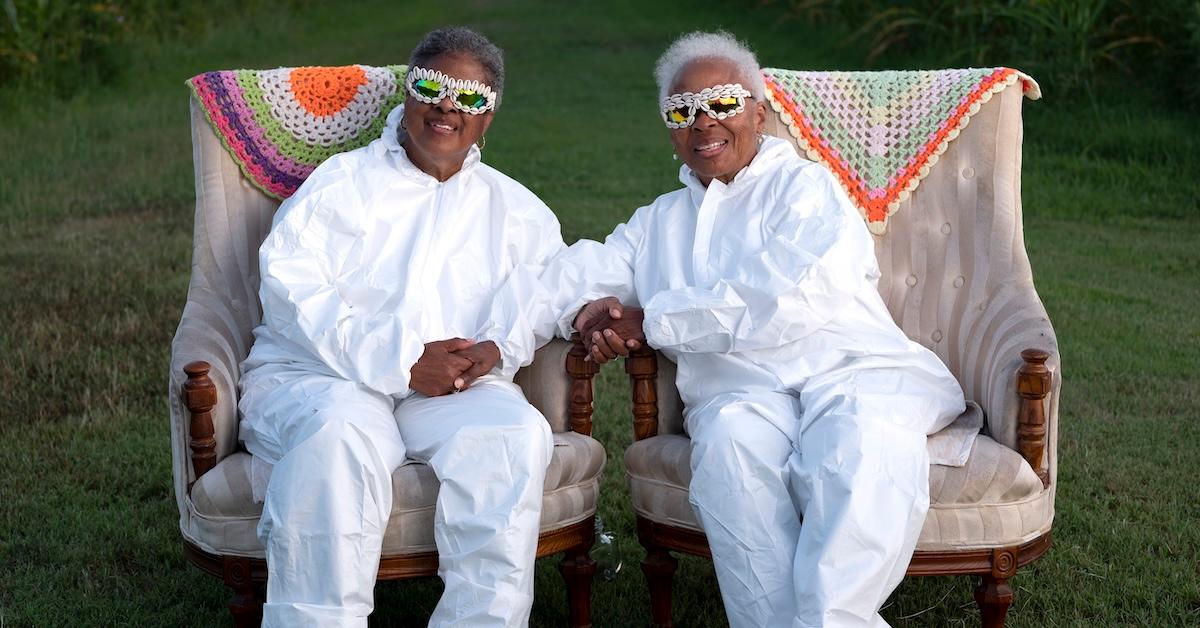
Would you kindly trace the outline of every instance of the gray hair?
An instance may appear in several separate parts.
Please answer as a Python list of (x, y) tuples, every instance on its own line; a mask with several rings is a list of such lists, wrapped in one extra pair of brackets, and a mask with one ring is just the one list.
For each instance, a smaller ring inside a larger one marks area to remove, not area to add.
[(683, 35), (676, 39), (659, 58), (655, 67), (655, 77), (659, 92), (660, 100), (668, 96), (673, 82), (681, 70), (694, 61), (705, 59), (719, 59), (728, 61), (736, 67), (742, 83), (756, 98), (762, 100), (765, 96), (765, 84), (757, 58), (747, 45), (737, 39), (727, 31), (720, 30), (713, 32), (694, 31)]
[(496, 106), (498, 107), (502, 98), (505, 77), (503, 51), (482, 34), (466, 27), (452, 26), (430, 31), (413, 50), (408, 61), (409, 66), (423, 66), (434, 58), (447, 53), (463, 53), (469, 55), (482, 65), (487, 79), (486, 83), (496, 92), (497, 98)]

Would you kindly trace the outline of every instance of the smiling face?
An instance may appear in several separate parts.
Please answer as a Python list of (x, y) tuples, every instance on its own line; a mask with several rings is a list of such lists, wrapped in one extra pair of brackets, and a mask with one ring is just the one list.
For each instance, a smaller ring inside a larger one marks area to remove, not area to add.
[[(766, 119), (765, 103), (758, 99), (747, 98), (745, 111), (718, 121), (701, 110), (696, 112), (695, 121), (690, 127), (670, 130), (670, 137), (677, 155), (698, 177), (706, 187), (714, 177), (726, 184), (751, 161), (757, 152), (759, 135), (764, 127)], [(697, 59), (683, 67), (676, 76), (670, 91), (673, 95), (686, 92), (697, 93), (706, 88), (725, 84), (738, 83), (748, 87), (749, 81), (739, 75), (736, 65), (724, 58)]]
[[(406, 98), (403, 119), (406, 135), (403, 145), (411, 161), (419, 168), (443, 182), (460, 170), (472, 144), (476, 143), (486, 132), (494, 116), (493, 111), (475, 115), (465, 113), (452, 105), (451, 97), (447, 96), (436, 104), (428, 104), (411, 97)], [(453, 78), (489, 83), (484, 67), (468, 53), (449, 52), (432, 58), (420, 65), (425, 68), (441, 72)]]

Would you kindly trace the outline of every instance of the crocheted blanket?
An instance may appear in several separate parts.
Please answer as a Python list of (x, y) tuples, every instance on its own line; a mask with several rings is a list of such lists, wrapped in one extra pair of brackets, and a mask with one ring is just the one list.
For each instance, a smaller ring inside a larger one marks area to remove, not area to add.
[(908, 198), (948, 146), (967, 125), (971, 117), (994, 95), (1020, 79), (1026, 96), (1036, 101), (1041, 91), (1033, 79), (1011, 68), (994, 68), (923, 71), (849, 72), (803, 72), (770, 68), (764, 69), (770, 103), (810, 159), (823, 163), (834, 172), (853, 201), (857, 204), (873, 234), (885, 234), (888, 220), (902, 202)]
[(217, 135), (250, 182), (270, 196), (282, 200), (292, 195), (317, 165), (334, 154), (360, 147), (379, 137), (388, 113), (404, 100), (404, 75), (407, 67), (400, 65), (378, 67), (353, 65), (338, 67), (308, 67), (206, 72), (187, 81)]

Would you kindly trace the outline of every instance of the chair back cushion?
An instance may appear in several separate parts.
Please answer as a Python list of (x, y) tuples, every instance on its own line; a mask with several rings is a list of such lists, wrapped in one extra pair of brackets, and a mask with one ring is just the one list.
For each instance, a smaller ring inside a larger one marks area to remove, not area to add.
[[(1012, 69), (998, 68), (983, 70), (950, 70), (931, 72), (794, 72), (765, 69), (773, 115), (768, 116), (767, 133), (794, 141), (801, 155), (824, 163), (834, 172), (864, 215), (873, 233), (881, 272), (879, 290), (892, 316), (906, 335), (934, 351), (958, 378), (968, 399), (979, 400), (984, 407), (999, 407), (985, 399), (984, 382), (993, 376), (991, 365), (976, 362), (994, 353), (993, 338), (1003, 330), (995, 321), (1012, 322), (1011, 312), (991, 310), (990, 303), (1004, 303), (1003, 292), (1032, 290), (1032, 276), (1023, 241), (1020, 190), (1022, 97), (1038, 98), (1037, 83)], [(1039, 305), (1029, 316), (1045, 317)], [(1016, 360), (1021, 346), (1010, 348)]]

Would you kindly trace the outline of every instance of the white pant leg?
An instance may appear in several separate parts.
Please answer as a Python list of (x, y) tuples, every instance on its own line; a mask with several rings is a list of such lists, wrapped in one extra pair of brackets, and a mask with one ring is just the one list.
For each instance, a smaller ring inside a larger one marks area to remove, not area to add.
[(519, 388), (507, 380), (488, 377), (477, 381), (462, 393), (431, 398), (418, 395), (403, 400), (396, 409), (396, 420), (411, 457), (429, 464), (441, 482), (435, 512), (435, 539), (439, 553), (439, 574), (446, 588), (430, 620), (430, 626), (526, 626), (533, 601), (533, 575), (546, 470), (552, 454), (553, 442), (548, 422), (524, 397)]
[(268, 377), (251, 377), (242, 398), (242, 438), (251, 452), (274, 464), (257, 533), (266, 550), (269, 574), (262, 626), (365, 626), (373, 605), (373, 593), (383, 538), (392, 504), (391, 476), (406, 454), (393, 418), (393, 399), (336, 377), (303, 373), (284, 374), (278, 369)]
[(758, 628), (789, 625), (796, 614), (793, 580), (793, 554), (800, 532), (800, 517), (788, 490), (787, 462), (794, 448), (790, 439), (777, 425), (797, 422), (800, 408), (793, 397), (774, 393), (764, 393), (751, 397), (721, 396), (688, 413), (687, 426), (691, 441), (691, 469), (690, 500), (709, 542), (729, 624), (734, 627)]
[(877, 611), (902, 578), (912, 555), (928, 509), (928, 455), (926, 449), (926, 429), (941, 417), (941, 402), (925, 396), (921, 387), (908, 387), (902, 371), (870, 371), (849, 375), (836, 382), (806, 387), (801, 396), (804, 407), (798, 452), (789, 462), (796, 498), (803, 512), (803, 525), (795, 558), (796, 597), (799, 612), (794, 626), (887, 626)]

